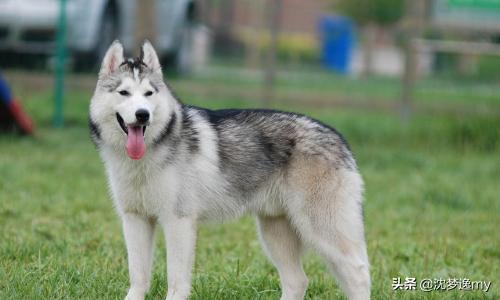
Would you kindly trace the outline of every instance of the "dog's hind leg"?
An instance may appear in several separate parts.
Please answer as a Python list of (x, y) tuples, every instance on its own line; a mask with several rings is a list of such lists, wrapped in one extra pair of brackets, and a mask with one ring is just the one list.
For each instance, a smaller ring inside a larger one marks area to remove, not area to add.
[(366, 249), (365, 241), (361, 239), (354, 239), (338, 227), (343, 227), (355, 230), (361, 228), (357, 221), (339, 220), (335, 223), (337, 227), (333, 226), (329, 229), (319, 229), (311, 236), (309, 241), (313, 248), (318, 251), (334, 274), (340, 285), (350, 300), (365, 300), (370, 298), (370, 285), (369, 264)]
[(364, 229), (362, 211), (362, 180), (357, 172), (346, 170), (329, 170), (317, 174), (316, 170), (321, 170), (321, 166), (314, 170), (310, 170), (310, 177), (304, 182), (303, 178), (298, 182), (302, 187), (302, 192), (295, 193), (296, 197), (290, 202), (295, 204), (290, 208), (291, 220), (299, 232), (303, 242), (317, 251), (324, 259), (332, 271), (343, 290), (350, 300), (364, 300), (370, 298), (370, 284), (369, 265), (364, 234)]
[(281, 282), (282, 290), (281, 300), (286, 300), (303, 299), (307, 288), (308, 282), (307, 278), (303, 270), (301, 262), (302, 246), (299, 238), (291, 226), (288, 220), (284, 217), (263, 217), (261, 216), (257, 218), (261, 241), (267, 254), (278, 270)]

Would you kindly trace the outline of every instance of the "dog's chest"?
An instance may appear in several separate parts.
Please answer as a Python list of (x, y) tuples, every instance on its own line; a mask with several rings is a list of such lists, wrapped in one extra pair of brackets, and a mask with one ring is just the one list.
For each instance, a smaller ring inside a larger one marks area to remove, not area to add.
[(165, 200), (165, 195), (167, 192), (161, 185), (157, 185), (154, 189), (152, 184), (133, 184), (127, 185), (128, 184), (121, 186), (120, 195), (117, 200), (121, 202), (121, 206), (125, 212), (138, 213), (136, 214), (151, 216), (157, 216), (159, 212), (163, 209)]
[(120, 211), (128, 213), (135, 213), (147, 216), (155, 217), (162, 213), (167, 208), (168, 200), (172, 198), (175, 191), (171, 188), (175, 186), (175, 178), (169, 178), (167, 170), (160, 172), (146, 168), (141, 167), (129, 168), (125, 166), (110, 168), (109, 172), (110, 182), (115, 203)]

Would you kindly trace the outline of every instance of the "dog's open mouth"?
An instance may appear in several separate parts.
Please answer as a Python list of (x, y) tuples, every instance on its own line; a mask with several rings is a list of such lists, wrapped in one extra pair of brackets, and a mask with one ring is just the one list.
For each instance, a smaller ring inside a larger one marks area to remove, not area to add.
[(146, 146), (144, 137), (147, 125), (140, 125), (136, 124), (126, 125), (123, 119), (118, 112), (116, 113), (116, 117), (119, 124), (121, 128), (127, 136), (127, 142), (126, 147), (129, 157), (136, 160), (141, 159), (144, 155), (146, 150)]

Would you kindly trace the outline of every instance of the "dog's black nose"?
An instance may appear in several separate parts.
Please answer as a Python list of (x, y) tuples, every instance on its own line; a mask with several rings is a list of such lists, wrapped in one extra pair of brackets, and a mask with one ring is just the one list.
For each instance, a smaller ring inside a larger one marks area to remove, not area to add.
[(141, 123), (145, 123), (148, 122), (150, 115), (148, 111), (144, 109), (138, 109), (135, 114), (136, 116), (137, 122)]

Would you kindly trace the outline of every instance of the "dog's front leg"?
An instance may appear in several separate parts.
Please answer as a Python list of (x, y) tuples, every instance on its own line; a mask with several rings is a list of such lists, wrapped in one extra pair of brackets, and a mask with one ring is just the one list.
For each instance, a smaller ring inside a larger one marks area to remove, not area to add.
[(153, 253), (154, 228), (155, 224), (150, 220), (141, 216), (134, 214), (125, 213), (122, 217), (123, 227), (126, 243), (128, 255), (128, 259), (130, 282), (131, 286), (125, 300), (140, 300), (144, 299), (145, 295), (149, 288), (150, 282), (150, 277)]
[(162, 223), (164, 229), (167, 253), (167, 265), (168, 287), (167, 300), (184, 300), (188, 298), (191, 288), (191, 275), (194, 262), (196, 237), (196, 223), (194, 218), (170, 216)]

